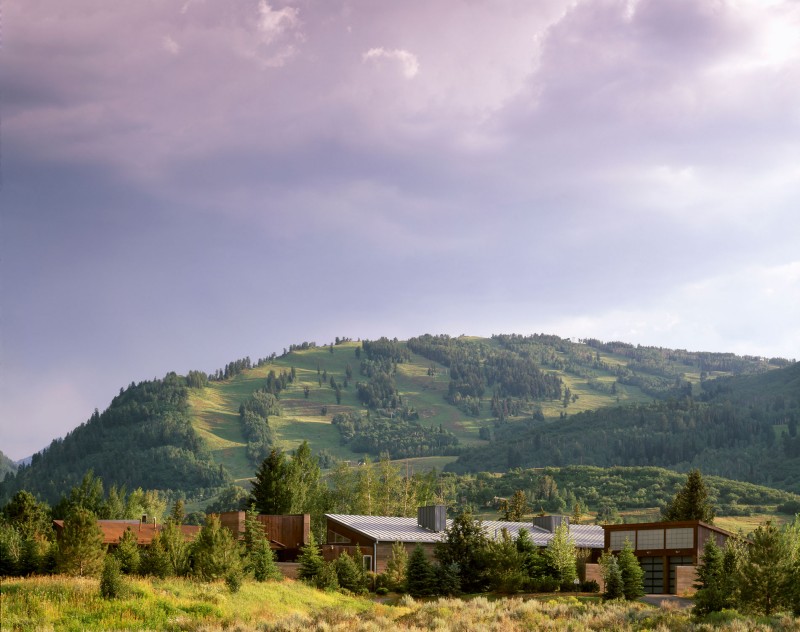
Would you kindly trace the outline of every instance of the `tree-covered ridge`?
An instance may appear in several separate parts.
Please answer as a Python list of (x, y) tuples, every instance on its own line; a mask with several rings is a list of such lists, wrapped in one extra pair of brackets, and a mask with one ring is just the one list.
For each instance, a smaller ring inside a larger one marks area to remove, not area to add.
[(17, 467), (15, 463), (0, 450), (0, 482), (4, 479), (7, 473), (14, 473), (17, 471)]
[(170, 372), (165, 378), (141, 382), (122, 389), (102, 414), (96, 410), (88, 421), (75, 428), (62, 439), (54, 439), (48, 448), (34, 455), (30, 465), (19, 469), (16, 475), (8, 477), (0, 486), (0, 499), (10, 498), (17, 490), (25, 489), (52, 503), (68, 489), (79, 482), (85, 471), (91, 470), (110, 484), (132, 488), (140, 487), (163, 490), (177, 490), (189, 494), (205, 488), (216, 488), (229, 480), (224, 469), (214, 464), (203, 442), (193, 428), (188, 413), (186, 380)]
[(697, 401), (689, 397), (679, 400), (656, 401), (649, 404), (607, 408), (575, 415), (564, 421), (549, 423), (534, 420), (520, 424), (503, 424), (495, 429), (495, 443), (488, 449), (471, 449), (462, 454), (454, 468), (458, 471), (499, 471), (516, 467), (560, 466), (581, 463), (603, 466), (626, 465), (656, 465), (675, 468), (702, 467), (706, 472), (757, 483), (765, 483), (800, 492), (800, 440), (797, 430), (800, 419), (800, 391), (797, 387), (800, 363), (767, 374), (732, 379), (731, 389), (717, 387), (716, 381), (704, 382), (705, 401)]
[[(658, 467), (603, 467), (574, 465), (565, 467), (551, 467), (532, 469), (517, 469), (501, 474), (480, 473), (459, 475), (453, 482), (458, 497), (468, 505), (480, 511), (498, 507), (498, 498), (509, 499), (517, 492), (524, 492), (528, 512), (572, 513), (577, 503), (583, 513), (593, 512), (604, 522), (612, 522), (619, 519), (615, 511), (649, 509), (666, 507), (687, 480), (684, 474)], [(745, 515), (762, 512), (766, 506), (787, 514), (795, 514), (800, 508), (800, 496), (790, 492), (716, 476), (703, 475), (710, 501), (720, 515)]]

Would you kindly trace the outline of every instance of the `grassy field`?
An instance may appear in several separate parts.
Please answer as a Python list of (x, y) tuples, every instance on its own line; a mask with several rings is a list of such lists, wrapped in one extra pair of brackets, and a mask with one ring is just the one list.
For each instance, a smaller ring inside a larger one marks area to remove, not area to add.
[(602, 602), (597, 599), (555, 595), (537, 596), (451, 598), (422, 601), (404, 597), (381, 603), (366, 598), (319, 591), (290, 580), (263, 584), (246, 581), (238, 593), (230, 594), (222, 583), (205, 584), (179, 579), (161, 580), (127, 579), (126, 595), (114, 600), (100, 599), (97, 580), (56, 577), (4, 580), (0, 592), (3, 631), (171, 630), (212, 632), (219, 630), (303, 631), (335, 631), (350, 632), (392, 630), (437, 630), (441, 632), (472, 630), (515, 632), (526, 630), (604, 630), (637, 631), (751, 630), (796, 632), (800, 630), (800, 619), (783, 615), (755, 620), (733, 612), (716, 616), (708, 623), (692, 622), (689, 611), (670, 606), (653, 606), (638, 602)]

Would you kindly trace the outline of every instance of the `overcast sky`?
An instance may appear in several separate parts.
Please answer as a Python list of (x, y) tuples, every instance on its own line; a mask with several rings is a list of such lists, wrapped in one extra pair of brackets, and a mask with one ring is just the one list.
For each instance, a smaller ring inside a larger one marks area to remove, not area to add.
[(25, 457), (106, 407), (120, 387), (172, 371), (213, 370), (240, 356), (261, 357), (307, 339), (326, 344), (336, 336), (405, 338), (424, 333), (548, 333), (687, 349), (800, 358), (800, 3), (788, 0), (405, 0), (401, 2), (366, 0), (238, 0), (221, 3), (208, 0), (6, 0), (2, 13), (2, 140), (0, 449), (14, 459)]

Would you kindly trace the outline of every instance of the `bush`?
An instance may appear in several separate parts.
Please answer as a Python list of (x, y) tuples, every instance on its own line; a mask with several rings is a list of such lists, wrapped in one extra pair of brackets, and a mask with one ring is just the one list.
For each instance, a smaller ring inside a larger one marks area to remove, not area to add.
[(380, 587), (376, 588), (375, 592), (377, 595), (384, 596), (388, 594), (389, 593), (389, 589), (384, 586), (378, 586)]
[(598, 582), (594, 580), (588, 580), (581, 583), (580, 588), (581, 592), (600, 593), (600, 588)]
[(225, 577), (225, 581), (226, 585), (231, 593), (237, 593), (240, 589), (243, 582), (243, 574), (239, 568), (234, 568), (227, 573)]
[(100, 583), (100, 595), (105, 599), (114, 599), (120, 596), (123, 586), (121, 567), (120, 563), (117, 558), (111, 555), (106, 555), (104, 560)]

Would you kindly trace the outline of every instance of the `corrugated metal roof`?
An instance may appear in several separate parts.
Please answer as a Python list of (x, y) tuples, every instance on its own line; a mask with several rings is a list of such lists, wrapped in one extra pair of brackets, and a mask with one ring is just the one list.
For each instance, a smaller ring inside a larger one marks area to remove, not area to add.
[[(443, 538), (444, 534), (430, 531), (418, 526), (416, 518), (330, 514), (326, 514), (326, 517), (361, 533), (372, 540), (387, 542), (435, 543)], [(501, 529), (506, 529), (512, 538), (516, 538), (521, 529), (527, 530), (535, 545), (545, 547), (552, 538), (553, 534), (528, 522), (482, 521), (481, 524), (489, 538), (500, 537)], [(570, 533), (577, 547), (602, 549), (604, 545), (604, 536), (603, 527), (596, 525), (569, 525)], [(447, 519), (447, 529), (451, 527), (452, 521)]]

